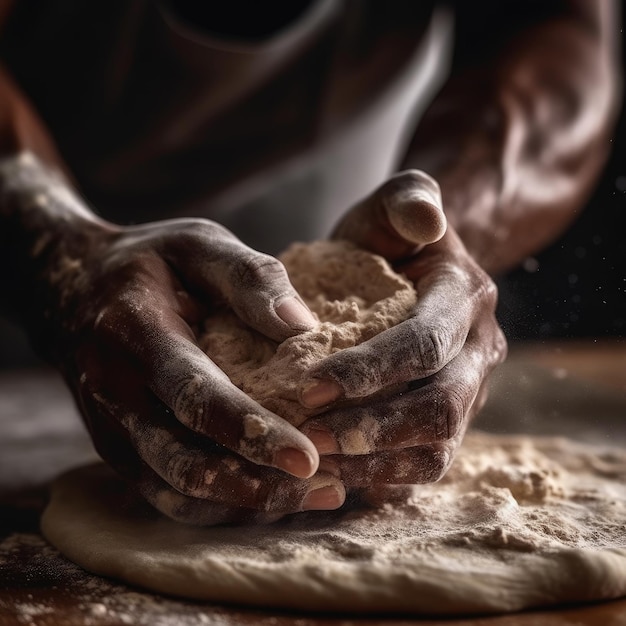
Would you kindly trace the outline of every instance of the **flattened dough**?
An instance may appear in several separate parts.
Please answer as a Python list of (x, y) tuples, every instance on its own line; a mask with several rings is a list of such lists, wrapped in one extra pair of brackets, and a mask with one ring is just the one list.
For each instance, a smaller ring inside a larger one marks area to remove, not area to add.
[[(156, 591), (195, 599), (317, 611), (369, 612), (373, 611), (451, 614), (513, 611), (535, 606), (613, 598), (626, 594), (626, 453), (617, 449), (595, 448), (560, 439), (469, 433), (450, 472), (437, 485), (415, 486), (409, 496), (385, 493), (374, 507), (294, 515), (269, 526), (196, 528), (177, 524), (132, 497), (114, 473), (102, 465), (77, 470), (62, 477), (54, 486), (51, 501), (42, 519), (43, 532), (66, 556), (88, 570)], [(328, 243), (293, 248), (284, 258), (296, 287), (321, 320), (320, 328), (277, 345), (242, 326), (231, 314), (217, 315), (208, 320), (203, 346), (237, 384), (266, 407), (298, 425), (309, 416), (297, 401), (298, 379), (309, 366), (333, 351), (357, 344), (407, 318), (417, 300), (412, 284), (391, 271), (383, 260), (349, 247)]]
[(43, 534), (67, 556), (87, 570), (156, 591), (203, 600), (316, 611), (370, 612), (375, 611), (451, 614), (513, 611), (529, 607), (615, 598), (626, 594), (626, 454), (622, 450), (587, 446), (564, 439), (470, 433), (448, 475), (436, 485), (415, 486), (411, 497), (376, 508), (296, 515), (268, 526), (199, 528), (184, 526), (164, 518), (144, 504), (129, 499), (123, 483), (104, 465), (74, 470), (54, 484), (51, 502), (42, 519)]

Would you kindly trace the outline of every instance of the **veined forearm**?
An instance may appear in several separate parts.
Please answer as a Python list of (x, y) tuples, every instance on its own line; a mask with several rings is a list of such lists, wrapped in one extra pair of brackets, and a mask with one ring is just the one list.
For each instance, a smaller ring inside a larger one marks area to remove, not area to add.
[(599, 2), (597, 15), (567, 14), (531, 28), (518, 36), (498, 59), (455, 73), (420, 124), (404, 165), (424, 169), (440, 182), (448, 221), (456, 228), (470, 252), (487, 271), (498, 274), (552, 241), (572, 219), (589, 194), (608, 153), (610, 131), (614, 121), (620, 89), (611, 19), (608, 2)]

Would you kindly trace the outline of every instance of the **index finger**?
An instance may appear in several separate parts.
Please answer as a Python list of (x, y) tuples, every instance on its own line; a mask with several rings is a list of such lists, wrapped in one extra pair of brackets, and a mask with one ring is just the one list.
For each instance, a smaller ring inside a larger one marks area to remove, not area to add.
[(475, 320), (475, 314), (478, 307), (495, 306), (495, 294), (490, 302), (486, 302), (484, 293), (479, 293), (465, 282), (467, 278), (454, 268), (449, 272), (440, 269), (435, 280), (431, 280), (419, 298), (411, 318), (354, 347), (335, 352), (308, 371), (302, 382), (300, 397), (302, 403), (309, 408), (316, 408), (338, 399), (362, 398), (371, 395), (391, 386), (428, 376), (440, 370), (459, 353)]
[[(191, 430), (202, 434), (254, 463), (280, 469), (300, 478), (309, 478), (317, 470), (319, 459), (316, 449), (308, 438), (285, 420), (265, 409), (232, 384), (226, 374), (202, 352), (195, 342), (188, 326), (176, 313), (166, 307), (144, 302), (139, 309), (134, 303), (132, 311), (125, 309), (123, 302), (110, 309), (100, 318), (99, 328), (112, 341), (123, 344), (124, 349), (134, 356), (140, 367), (148, 387), (174, 414), (178, 421)], [(125, 332), (120, 333), (122, 323)]]
[(315, 448), (308, 438), (282, 418), (268, 411), (231, 383), (227, 377), (194, 343), (170, 334), (167, 347), (159, 347), (159, 366), (151, 370), (147, 384), (159, 399), (171, 408), (177, 419), (188, 428), (204, 435), (254, 463), (278, 468), (301, 478), (307, 478), (313, 475), (317, 469), (319, 459)]

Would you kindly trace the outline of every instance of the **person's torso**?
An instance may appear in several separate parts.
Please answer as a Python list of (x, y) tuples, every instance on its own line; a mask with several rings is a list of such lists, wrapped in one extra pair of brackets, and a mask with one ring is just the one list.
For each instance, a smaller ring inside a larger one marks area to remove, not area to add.
[(324, 236), (339, 213), (382, 182), (398, 166), (416, 121), (442, 80), (447, 66), (450, 28), (448, 17), (427, 1), (367, 2), (363, 0), (316, 0), (288, 24), (259, 41), (237, 41), (212, 36), (183, 20), (171, 6), (151, 1), (22, 0), (3, 34), (2, 54), (7, 64), (46, 122), (85, 195), (103, 216), (124, 223), (185, 215), (201, 215), (220, 221), (253, 246), (275, 253), (291, 240)]

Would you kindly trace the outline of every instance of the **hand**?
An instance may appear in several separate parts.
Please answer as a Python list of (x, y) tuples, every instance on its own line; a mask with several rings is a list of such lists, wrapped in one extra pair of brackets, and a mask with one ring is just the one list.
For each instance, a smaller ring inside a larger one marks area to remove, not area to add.
[(328, 474), (316, 474), (319, 458), (313, 443), (288, 422), (266, 410), (236, 388), (196, 345), (197, 326), (216, 302), (226, 301), (245, 323), (278, 342), (314, 326), (315, 321), (290, 284), (283, 266), (274, 258), (251, 250), (218, 224), (200, 220), (176, 220), (128, 228), (93, 224), (76, 236), (81, 259), (67, 259), (65, 276), (56, 274), (57, 295), (55, 317), (62, 320), (56, 339), (61, 368), (72, 388), (99, 453), (113, 467), (137, 486), (141, 494), (164, 515), (187, 523), (208, 524), (255, 519), (269, 520), (300, 510), (338, 508), (346, 494), (339, 480)]
[[(394, 177), (347, 214), (334, 233), (334, 237), (348, 239), (387, 258), (414, 283), (419, 299), (412, 318), (356, 347), (337, 352), (309, 371), (301, 392), (301, 402), (310, 408), (332, 405), (326, 412), (307, 421), (301, 429), (316, 445), (321, 457), (320, 467), (341, 478), (347, 487), (373, 487), (391, 484), (425, 483), (438, 480), (447, 470), (470, 421), (485, 401), (487, 376), (506, 355), (506, 342), (494, 314), (497, 296), (495, 284), (469, 255), (459, 237), (445, 223), (438, 186), (433, 179), (419, 171), (407, 171)], [(334, 403), (350, 399), (347, 405)]]

